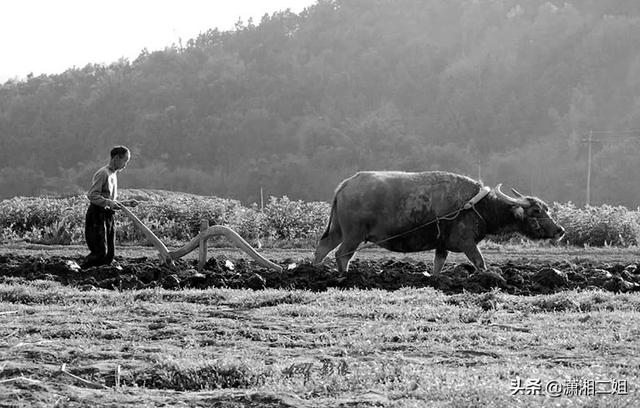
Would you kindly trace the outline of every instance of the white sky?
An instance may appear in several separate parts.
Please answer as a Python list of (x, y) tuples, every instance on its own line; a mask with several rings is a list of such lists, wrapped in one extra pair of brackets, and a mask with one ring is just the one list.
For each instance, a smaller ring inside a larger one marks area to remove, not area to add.
[(123, 57), (133, 61), (144, 47), (153, 52), (176, 43), (180, 38), (184, 42), (209, 29), (231, 30), (240, 18), (246, 23), (251, 16), (257, 25), (263, 15), (287, 9), (297, 13), (316, 2), (314, 0), (75, 0), (5, 0), (0, 3), (0, 84), (11, 78), (24, 79), (29, 72), (35, 75), (60, 73), (73, 66), (80, 68), (89, 63), (109, 64)]

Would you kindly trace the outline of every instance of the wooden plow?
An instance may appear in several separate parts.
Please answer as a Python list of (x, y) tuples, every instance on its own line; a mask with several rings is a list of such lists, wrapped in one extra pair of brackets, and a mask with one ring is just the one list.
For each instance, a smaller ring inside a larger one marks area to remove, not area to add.
[(174, 251), (169, 251), (163, 242), (127, 208), (121, 204), (121, 209), (145, 235), (159, 252), (159, 258), (161, 263), (169, 266), (173, 265), (173, 261), (178, 259), (188, 254), (199, 247), (199, 257), (198, 270), (202, 270), (206, 262), (207, 250), (207, 240), (214, 236), (222, 235), (226, 237), (255, 260), (262, 266), (282, 272), (282, 267), (270, 261), (263, 257), (248, 243), (238, 234), (230, 228), (219, 225), (209, 226), (208, 220), (201, 220), (200, 233), (184, 246)]

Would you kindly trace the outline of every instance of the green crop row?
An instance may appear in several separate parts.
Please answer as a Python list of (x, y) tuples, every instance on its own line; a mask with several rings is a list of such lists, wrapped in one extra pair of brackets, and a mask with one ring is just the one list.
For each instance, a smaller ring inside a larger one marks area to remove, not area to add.
[(563, 240), (569, 244), (583, 246), (618, 246), (622, 247), (637, 246), (640, 241), (640, 210), (630, 210), (622, 206), (603, 205), (599, 206), (587, 206), (580, 209), (570, 202), (565, 204), (554, 203), (551, 208), (552, 215), (558, 224), (565, 228), (565, 236)]
[[(135, 191), (122, 193), (123, 199), (136, 198), (140, 204), (132, 210), (160, 239), (169, 244), (183, 243), (191, 239), (198, 233), (201, 219), (207, 219), (210, 225), (224, 225), (233, 229), (252, 244), (303, 246), (312, 246), (324, 230), (330, 207), (328, 203), (294, 201), (285, 196), (280, 198), (270, 197), (262, 210), (255, 205), (246, 207), (236, 200), (165, 192), (144, 193)], [(45, 244), (73, 244), (84, 243), (85, 216), (88, 202), (84, 196), (64, 197), (18, 197), (0, 201), (0, 242), (19, 240)], [(116, 219), (118, 243), (146, 244), (147, 240), (143, 233), (125, 216), (119, 214)]]
[[(271, 197), (261, 210), (257, 205), (245, 206), (236, 200), (176, 193), (131, 190), (123, 192), (123, 198), (137, 198), (140, 204), (132, 210), (151, 230), (165, 242), (172, 245), (183, 243), (193, 238), (199, 232), (200, 220), (207, 219), (211, 225), (227, 225), (254, 245), (313, 247), (323, 232), (329, 215), (330, 205), (324, 202), (307, 202), (291, 200), (285, 196), (279, 198)], [(80, 195), (67, 197), (18, 197), (0, 201), (0, 243), (21, 240), (35, 243), (52, 244), (78, 244), (84, 242), (84, 219), (88, 203), (85, 197)], [(551, 207), (551, 214), (557, 222), (565, 228), (566, 234), (562, 242), (569, 245), (586, 246), (636, 246), (640, 240), (640, 211), (606, 205), (580, 208), (571, 203), (554, 203)], [(126, 216), (118, 215), (117, 220), (117, 239), (119, 243), (143, 244), (147, 243), (146, 237)]]

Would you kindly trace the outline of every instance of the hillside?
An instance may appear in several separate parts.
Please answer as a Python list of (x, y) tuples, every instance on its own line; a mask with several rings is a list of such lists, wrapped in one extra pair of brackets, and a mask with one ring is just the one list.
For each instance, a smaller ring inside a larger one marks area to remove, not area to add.
[(116, 143), (131, 146), (134, 158), (120, 178), (121, 187), (175, 190), (234, 198), (247, 202), (258, 202), (261, 187), (266, 195), (287, 195), (294, 199), (328, 201), (337, 182), (359, 169), (448, 170), (482, 178), (489, 185), (501, 182), (552, 201), (584, 203), (589, 136), (593, 129), (592, 203), (622, 204), (635, 209), (640, 201), (640, 185), (634, 179), (640, 160), (636, 152), (640, 126), (640, 7), (634, 1), (448, 0), (322, 0), (299, 14), (279, 11), (256, 22), (241, 23), (232, 32), (208, 31), (182, 45), (169, 45), (161, 52), (142, 51), (137, 59), (70, 69), (59, 75), (45, 75), (0, 85), (0, 198), (45, 193), (64, 194), (85, 191), (93, 172), (107, 160), (108, 149)]

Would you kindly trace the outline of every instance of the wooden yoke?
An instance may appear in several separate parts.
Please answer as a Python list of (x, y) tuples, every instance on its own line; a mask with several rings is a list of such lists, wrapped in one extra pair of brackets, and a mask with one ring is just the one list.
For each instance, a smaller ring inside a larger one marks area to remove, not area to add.
[(282, 267), (270, 261), (263, 257), (247, 242), (238, 234), (230, 228), (219, 225), (215, 225), (207, 228), (208, 222), (204, 219), (200, 226), (201, 232), (183, 247), (174, 251), (169, 251), (162, 241), (145, 225), (127, 208), (121, 204), (121, 209), (144, 234), (159, 252), (159, 258), (161, 263), (169, 265), (173, 265), (173, 261), (182, 257), (200, 247), (199, 265), (200, 269), (204, 265), (207, 247), (206, 242), (211, 236), (223, 235), (234, 243), (262, 266), (282, 272)]

